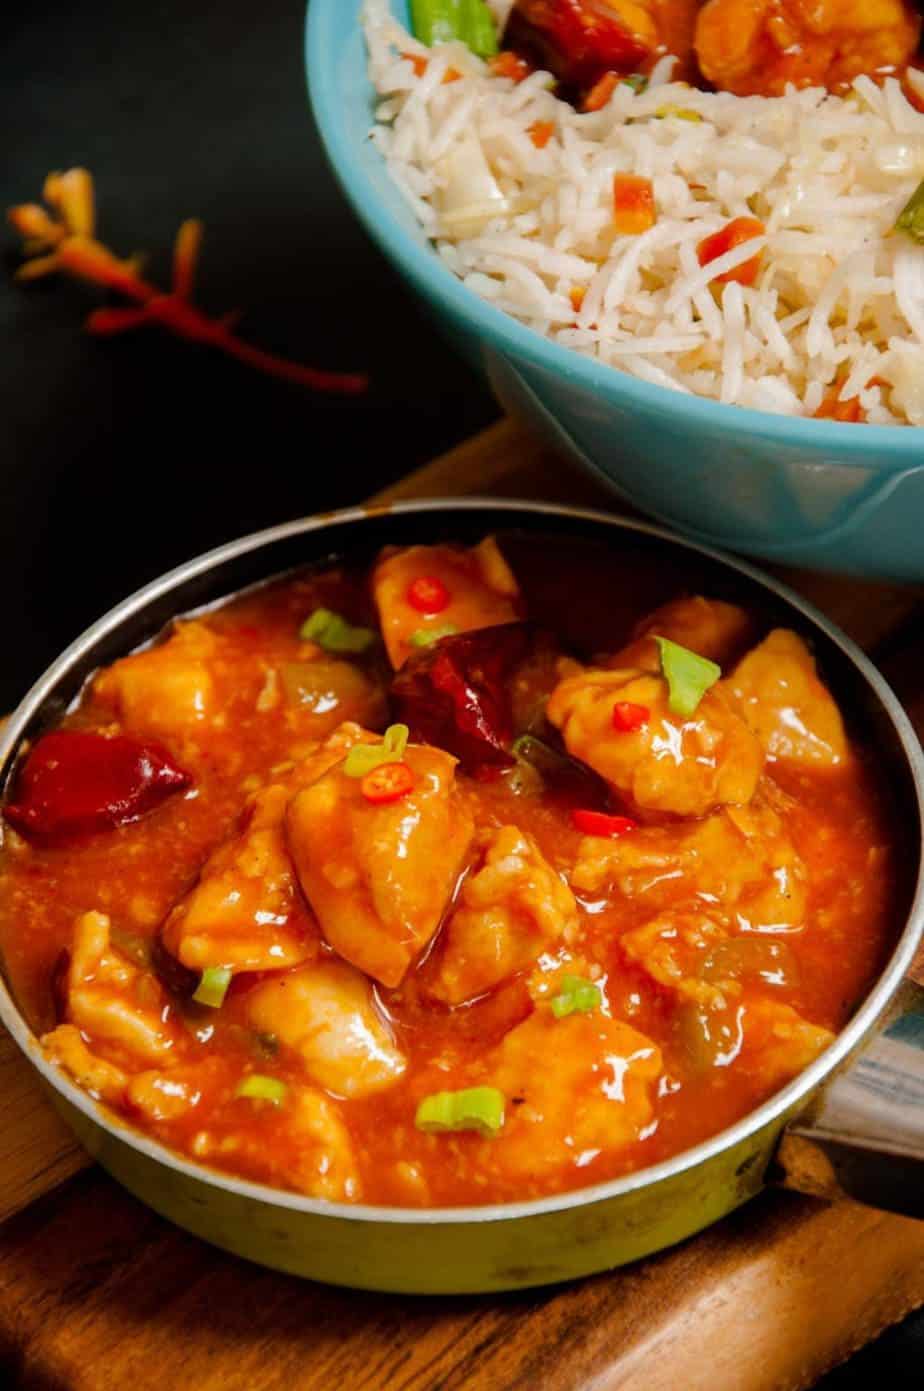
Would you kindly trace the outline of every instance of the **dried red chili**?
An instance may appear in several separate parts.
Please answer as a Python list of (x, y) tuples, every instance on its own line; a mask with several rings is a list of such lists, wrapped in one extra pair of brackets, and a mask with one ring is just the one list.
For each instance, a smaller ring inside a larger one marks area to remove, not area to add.
[(512, 766), (515, 760), (507, 747), (512, 737), (512, 719), (508, 683), (509, 675), (527, 657), (536, 639), (535, 630), (527, 623), (512, 623), (445, 637), (432, 646), (413, 651), (392, 682), (393, 718), (407, 724), (415, 741), (430, 743), (454, 754), (468, 772), (476, 774)]
[(48, 845), (64, 843), (78, 837), (138, 820), (173, 794), (188, 787), (193, 779), (159, 745), (127, 736), (108, 737), (88, 731), (57, 731), (41, 738), (27, 756), (19, 774), (16, 798), (4, 808), (4, 817), (21, 835)]
[(514, 0), (502, 41), (505, 50), (511, 50), (531, 63), (550, 72), (570, 87), (583, 90), (593, 86), (605, 73), (633, 73), (653, 51), (652, 32), (636, 33), (607, 0)]

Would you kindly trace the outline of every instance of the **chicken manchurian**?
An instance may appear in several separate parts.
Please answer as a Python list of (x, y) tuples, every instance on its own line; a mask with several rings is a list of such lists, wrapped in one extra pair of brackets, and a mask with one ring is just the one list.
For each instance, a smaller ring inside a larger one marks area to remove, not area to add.
[(367, 564), (300, 573), (174, 625), (158, 642), (96, 674), (73, 712), (25, 753), (7, 805), (0, 863), (0, 946), (9, 979), (50, 1060), (99, 1101), (185, 1157), (322, 1199), (419, 1206), (519, 1199), (581, 1186), (645, 1166), (724, 1128), (785, 1084), (825, 1049), (875, 975), (892, 941), (897, 899), (894, 827), (872, 763), (850, 732), (804, 638), (721, 596), (696, 591), (642, 554), (515, 534), (478, 544), (394, 547)]
[(916, 56), (921, 35), (921, 16), (910, 0), (526, 0), (515, 0), (503, 36), (504, 49), (556, 75), (566, 93), (593, 107), (615, 77), (645, 73), (666, 53), (678, 59), (677, 77), (740, 95), (780, 96), (789, 83), (797, 87), (822, 86), (841, 93), (862, 73), (879, 80), (890, 74), (901, 75)]

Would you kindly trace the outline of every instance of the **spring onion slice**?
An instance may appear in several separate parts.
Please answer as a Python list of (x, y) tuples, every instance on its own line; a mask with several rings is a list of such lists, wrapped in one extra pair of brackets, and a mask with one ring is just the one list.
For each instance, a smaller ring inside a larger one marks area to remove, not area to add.
[(426, 1133), (444, 1133), (474, 1131), (485, 1136), (496, 1136), (504, 1124), (504, 1095), (498, 1089), (490, 1086), (480, 1086), (453, 1092), (445, 1091), (426, 1096), (418, 1106), (415, 1118), (415, 1126)]
[(656, 640), (659, 646), (662, 670), (668, 684), (670, 711), (683, 716), (690, 716), (695, 712), (703, 696), (721, 677), (721, 668), (714, 662), (697, 654), (666, 638), (658, 636)]
[(641, 93), (648, 87), (648, 77), (640, 73), (632, 73), (619, 78), (620, 84), (630, 86), (637, 95)]
[(410, 7), (411, 28), (415, 36), (428, 46), (460, 39), (475, 54), (483, 58), (494, 56), (498, 51), (496, 27), (490, 11), (484, 0), (411, 0)]
[(601, 991), (593, 982), (575, 975), (565, 973), (560, 980), (560, 992), (550, 1002), (553, 1015), (558, 1019), (565, 1017), (573, 1013), (590, 1013), (599, 1007), (602, 1001)]
[(409, 727), (404, 724), (393, 724), (386, 729), (381, 744), (371, 745), (358, 744), (349, 750), (343, 765), (343, 771), (348, 777), (361, 779), (376, 768), (384, 764), (403, 761), (409, 737)]
[(409, 643), (415, 647), (426, 647), (431, 646), (445, 637), (457, 635), (458, 629), (454, 624), (445, 624), (438, 626), (418, 629), (409, 637)]
[(208, 967), (203, 971), (198, 985), (192, 997), (197, 1003), (213, 1008), (220, 1008), (224, 1001), (232, 976), (232, 971), (225, 967)]
[(397, 760), (402, 759), (406, 750), (410, 734), (409, 727), (405, 724), (398, 723), (388, 726), (383, 736), (382, 747), (388, 751)]
[(704, 117), (693, 109), (679, 107), (669, 103), (657, 109), (654, 114), (656, 119), (663, 119), (672, 117), (690, 122), (701, 123)]
[(268, 1101), (275, 1106), (281, 1105), (286, 1095), (288, 1089), (286, 1084), (277, 1078), (261, 1074), (251, 1073), (241, 1081), (235, 1091), (235, 1096)]
[(915, 190), (897, 218), (894, 228), (895, 231), (903, 231), (917, 243), (924, 243), (924, 179)]
[(301, 626), (299, 633), (301, 639), (317, 643), (323, 650), (333, 653), (360, 653), (366, 651), (376, 639), (372, 629), (352, 625), (340, 615), (328, 609), (322, 607), (315, 610)]

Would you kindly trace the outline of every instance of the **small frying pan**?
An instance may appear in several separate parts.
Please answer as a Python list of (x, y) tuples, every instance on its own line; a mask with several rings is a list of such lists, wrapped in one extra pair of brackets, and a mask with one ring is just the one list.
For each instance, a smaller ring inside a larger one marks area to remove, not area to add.
[(0, 742), (0, 778), (7, 791), (22, 746), (60, 718), (92, 672), (154, 637), (170, 619), (295, 568), (346, 553), (372, 556), (383, 544), (478, 540), (490, 531), (550, 534), (634, 552), (685, 575), (687, 587), (738, 600), (808, 637), (831, 687), (882, 764), (908, 838), (908, 877), (892, 954), (880, 976), (833, 1044), (795, 1080), (734, 1126), (660, 1164), (596, 1186), (533, 1201), (464, 1208), (418, 1210), (333, 1203), (247, 1182), (183, 1159), (125, 1123), (48, 1063), (7, 987), (0, 982), (0, 1018), (42, 1078), (52, 1099), (91, 1154), (124, 1186), (164, 1216), (208, 1241), (270, 1267), (336, 1284), (392, 1291), (438, 1293), (498, 1290), (555, 1282), (620, 1265), (677, 1242), (719, 1219), (774, 1180), (823, 1196), (840, 1194), (924, 1219), (924, 993), (906, 978), (924, 931), (921, 861), (924, 758), (916, 736), (893, 693), (860, 651), (806, 602), (751, 567), (647, 525), (555, 505), (473, 499), (411, 503), (390, 509), (361, 509), (297, 521), (243, 538), (191, 561), (123, 601), (70, 646), (37, 682), (11, 718)]

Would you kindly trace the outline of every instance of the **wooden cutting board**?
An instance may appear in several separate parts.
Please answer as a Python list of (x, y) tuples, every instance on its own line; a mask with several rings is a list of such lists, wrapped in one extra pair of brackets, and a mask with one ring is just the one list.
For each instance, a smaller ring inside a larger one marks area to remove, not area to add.
[[(8, 1372), (1, 1385), (50, 1391), (296, 1391), (515, 1391), (801, 1391), (885, 1326), (924, 1302), (924, 1225), (844, 1203), (828, 1206), (787, 1194), (769, 1193), (695, 1239), (628, 1269), (558, 1288), (499, 1296), (431, 1299), (351, 1293), (298, 1281), (234, 1259), (171, 1227), (118, 1188), (78, 1149), (41, 1094), (30, 1070), (8, 1038), (0, 1034), (0, 1366)], [(595, 483), (540, 447), (514, 422), (504, 421), (381, 494), (375, 502), (470, 493), (546, 499), (613, 507)], [(874, 655), (924, 731), (924, 589), (779, 571)]]

